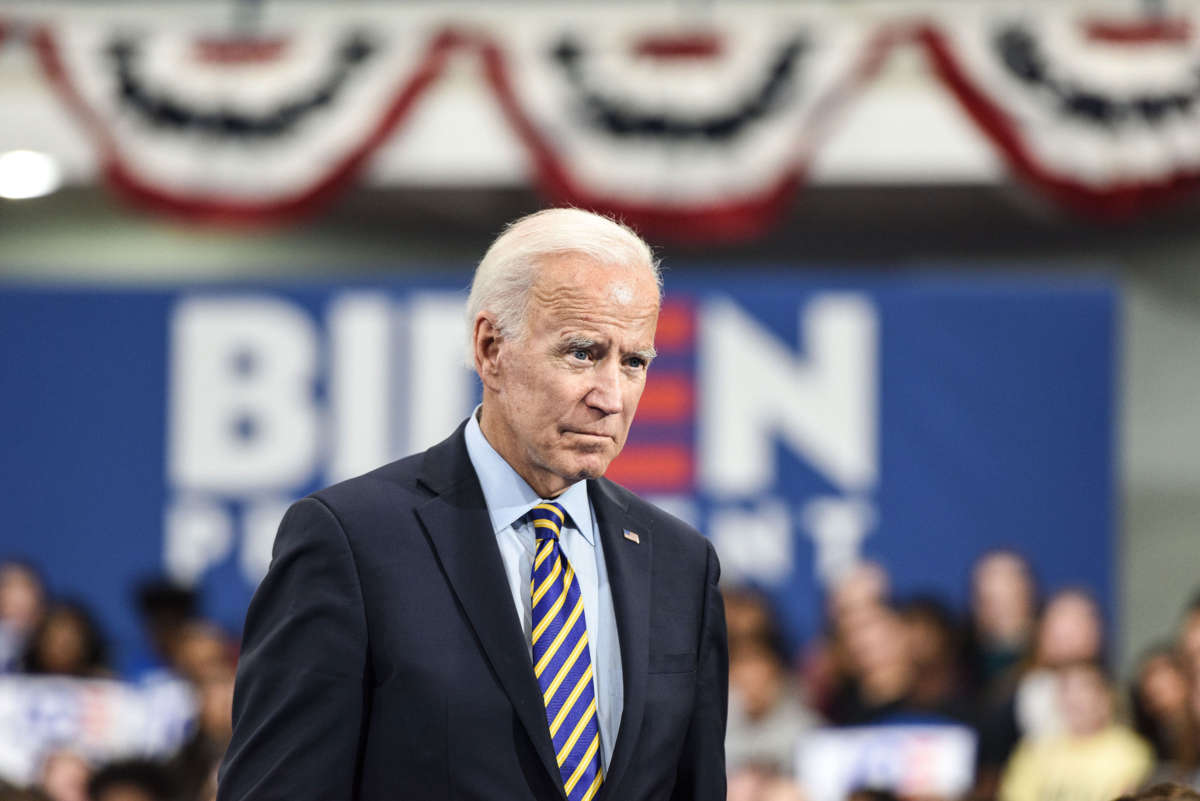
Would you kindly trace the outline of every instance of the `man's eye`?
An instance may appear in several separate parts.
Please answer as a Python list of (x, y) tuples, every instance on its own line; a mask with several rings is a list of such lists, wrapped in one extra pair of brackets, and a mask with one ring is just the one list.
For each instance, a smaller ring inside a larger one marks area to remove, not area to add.
[(632, 357), (626, 362), (631, 367), (639, 369), (645, 367), (646, 363), (644, 359), (640, 357)]
[(572, 357), (577, 359), (583, 361), (590, 359), (590, 354), (587, 350), (579, 348), (572, 351)]

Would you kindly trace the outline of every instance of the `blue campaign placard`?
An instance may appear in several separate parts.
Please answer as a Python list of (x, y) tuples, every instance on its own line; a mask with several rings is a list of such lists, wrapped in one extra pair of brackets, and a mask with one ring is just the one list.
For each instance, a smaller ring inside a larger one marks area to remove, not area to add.
[[(705, 277), (672, 272), (656, 341), (659, 352), (628, 443), (609, 475), (693, 522), (715, 542), (727, 581), (758, 584), (774, 598), (794, 644), (820, 627), (821, 586), (864, 557), (883, 563), (898, 594), (929, 591), (963, 603), (970, 563), (989, 547), (1011, 547), (1029, 556), (1045, 589), (1082, 584), (1112, 612), (1115, 291), (1105, 283), (983, 276), (836, 276), (730, 272)], [(202, 588), (206, 612), (236, 632), (255, 584), (269, 564), (272, 535), (287, 504), (311, 490), (428, 446), (446, 436), (479, 400), (478, 382), (464, 364), (463, 275), (351, 284), (270, 284), (132, 289), (0, 288), (0, 409), (5, 445), (0, 470), (6, 513), (0, 556), (26, 557), (44, 572), (54, 594), (80, 597), (96, 609), (126, 669), (144, 646), (133, 611), (132, 582), (160, 572)]]

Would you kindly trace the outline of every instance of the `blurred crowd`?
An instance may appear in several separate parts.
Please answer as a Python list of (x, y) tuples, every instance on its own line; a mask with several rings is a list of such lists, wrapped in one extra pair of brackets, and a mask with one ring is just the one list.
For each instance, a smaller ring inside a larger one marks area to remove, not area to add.
[[(745, 586), (724, 588), (730, 649), (730, 708), (727, 741), (730, 801), (801, 801), (811, 794), (797, 776), (797, 743), (822, 727), (871, 727), (913, 723), (946, 723), (972, 731), (977, 744), (970, 801), (1105, 801), (1166, 780), (1200, 788), (1200, 598), (1183, 611), (1175, 640), (1153, 647), (1140, 659), (1127, 687), (1116, 683), (1106, 661), (1106, 622), (1092, 594), (1079, 587), (1041, 598), (1031, 568), (1019, 554), (1005, 551), (983, 555), (972, 570), (970, 604), (963, 618), (936, 596), (893, 599), (886, 570), (870, 562), (858, 565), (829, 590), (822, 634), (797, 650), (789, 648), (767, 596)], [(215, 796), (216, 766), (230, 737), (236, 639), (200, 615), (195, 593), (164, 581), (147, 581), (134, 594), (149, 648), (133, 672), (139, 676), (162, 674), (188, 688), (194, 716), (179, 748), (155, 759), (142, 755), (99, 764), (67, 743), (41, 754), (33, 782), (19, 786), (0, 780), (0, 801), (208, 801)], [(0, 565), (0, 670), (10, 675), (115, 678), (102, 631), (84, 604), (50, 597), (34, 567), (12, 561)], [(897, 797), (896, 788), (862, 786), (851, 794), (855, 801), (885, 801)]]
[[(33, 783), (19, 787), (0, 778), (0, 801), (212, 801), (216, 792), (216, 767), (232, 733), (231, 713), (237, 646), (235, 639), (215, 624), (199, 616), (197, 596), (190, 590), (155, 579), (136, 588), (135, 600), (149, 646), (124, 677), (142, 682), (177, 683), (187, 691), (193, 720), (179, 748), (160, 759), (139, 755), (99, 764), (74, 743), (57, 744), (41, 755)], [(0, 668), (5, 674), (72, 677), (80, 679), (117, 679), (104, 634), (89, 609), (77, 601), (48, 597), (42, 580), (33, 566), (12, 561), (0, 564)]]
[[(887, 574), (878, 564), (862, 563), (843, 577), (827, 594), (824, 633), (795, 653), (789, 653), (767, 598), (748, 588), (725, 588), (730, 647), (730, 716), (727, 740), (730, 801), (787, 801), (807, 798), (809, 789), (795, 778), (798, 742), (819, 726), (878, 726), (939, 723), (963, 727), (974, 733), (977, 742), (973, 786), (966, 796), (974, 801), (1105, 801), (1165, 781), (1200, 788), (1200, 596), (1182, 613), (1175, 640), (1155, 646), (1141, 657), (1127, 686), (1117, 683), (1110, 671), (1105, 633), (1109, 628), (1093, 595), (1084, 588), (1064, 589), (1041, 598), (1031, 567), (1017, 552), (997, 551), (983, 555), (972, 569), (969, 607), (962, 618), (939, 597), (892, 598)], [(862, 788), (853, 794), (867, 801), (894, 798), (896, 788)]]

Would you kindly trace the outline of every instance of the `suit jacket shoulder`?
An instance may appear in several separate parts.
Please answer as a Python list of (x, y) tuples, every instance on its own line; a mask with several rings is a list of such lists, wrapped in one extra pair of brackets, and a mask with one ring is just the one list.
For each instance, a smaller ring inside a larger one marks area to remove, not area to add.
[(356, 534), (363, 532), (394, 532), (398, 529), (411, 529), (418, 525), (412, 511), (440, 492), (466, 484), (468, 492), (482, 502), (477, 478), (470, 466), (463, 435), (464, 423), (448, 438), (424, 451), (395, 461), (360, 475), (316, 491), (309, 496), (323, 503), (338, 520), (353, 542)]
[(405, 502), (418, 503), (430, 495), (422, 489), (417, 479), (424, 454), (415, 454), (387, 464), (363, 474), (314, 491), (310, 496), (322, 502), (335, 513), (386, 503)]

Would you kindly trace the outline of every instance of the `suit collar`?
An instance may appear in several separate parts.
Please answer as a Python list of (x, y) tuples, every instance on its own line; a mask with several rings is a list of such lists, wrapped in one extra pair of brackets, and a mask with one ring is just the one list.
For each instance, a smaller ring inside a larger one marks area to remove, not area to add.
[(484, 497), (469, 459), (461, 426), (451, 437), (427, 451), (418, 481), (436, 494), (416, 509), (447, 578), (466, 615), (490, 663), (555, 786), (561, 788), (561, 781), (548, 728), (544, 703), (531, 665), (524, 633), (515, 610), (495, 537), (483, 535), (492, 529)]
[[(630, 516), (628, 499), (623, 491), (605, 478), (588, 482), (592, 507), (596, 514), (599, 536), (603, 546), (620, 643), (624, 693), (621, 722), (608, 772), (599, 795), (606, 799), (615, 793), (635, 751), (646, 703), (650, 617), (651, 562), (653, 543), (650, 521)], [(627, 537), (626, 532), (636, 533), (636, 541)]]

